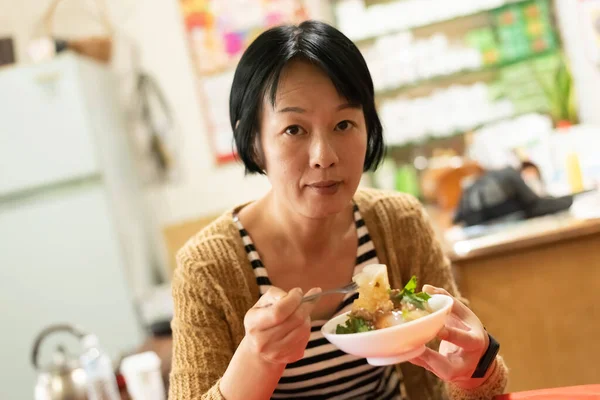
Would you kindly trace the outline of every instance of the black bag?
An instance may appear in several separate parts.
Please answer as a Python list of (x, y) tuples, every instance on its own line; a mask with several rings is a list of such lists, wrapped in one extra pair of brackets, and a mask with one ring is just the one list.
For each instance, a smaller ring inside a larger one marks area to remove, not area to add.
[(566, 196), (558, 198), (550, 197), (539, 197), (525, 182), (518, 171), (512, 168), (506, 168), (501, 170), (488, 171), (480, 177), (470, 186), (464, 189), (454, 218), (454, 223), (463, 223), (467, 226), (477, 225), (508, 216), (521, 216), (525, 218), (529, 218), (559, 212), (569, 209), (573, 201), (573, 196)]

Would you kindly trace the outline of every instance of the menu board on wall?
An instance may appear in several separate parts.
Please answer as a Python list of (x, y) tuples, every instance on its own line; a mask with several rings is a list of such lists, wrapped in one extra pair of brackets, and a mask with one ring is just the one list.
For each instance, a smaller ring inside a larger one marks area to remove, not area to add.
[(233, 140), (228, 111), (228, 99), (235, 67), (244, 51), (257, 36), (268, 28), (285, 23), (298, 23), (308, 18), (303, 0), (180, 0), (180, 7), (182, 11), (197, 80), (203, 115), (217, 163), (229, 162), (235, 158)]

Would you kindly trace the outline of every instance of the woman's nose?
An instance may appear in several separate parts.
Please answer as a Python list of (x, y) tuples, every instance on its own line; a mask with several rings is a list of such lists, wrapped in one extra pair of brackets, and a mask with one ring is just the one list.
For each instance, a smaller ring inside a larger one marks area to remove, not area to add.
[(313, 136), (313, 139), (311, 143), (311, 155), (310, 159), (311, 167), (319, 169), (322, 168), (329, 168), (335, 165), (339, 160), (336, 149), (331, 142), (331, 138), (329, 138), (325, 135), (318, 134)]

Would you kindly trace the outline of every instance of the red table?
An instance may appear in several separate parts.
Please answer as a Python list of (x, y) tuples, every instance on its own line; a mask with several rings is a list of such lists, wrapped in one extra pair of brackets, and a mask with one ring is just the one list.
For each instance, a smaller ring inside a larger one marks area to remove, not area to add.
[(595, 385), (589, 385), (579, 386), (537, 390), (522, 392), (507, 394), (495, 397), (494, 400), (585, 400), (600, 400), (600, 384)]

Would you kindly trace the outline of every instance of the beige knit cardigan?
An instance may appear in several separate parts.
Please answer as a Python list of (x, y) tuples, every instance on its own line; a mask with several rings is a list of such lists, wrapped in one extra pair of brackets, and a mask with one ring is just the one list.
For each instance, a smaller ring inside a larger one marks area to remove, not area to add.
[[(175, 400), (202, 399), (224, 399), (219, 390), (219, 382), (244, 334), (243, 318), (245, 314), (258, 300), (259, 290), (241, 238), (232, 218), (233, 210), (224, 214), (189, 240), (177, 255), (178, 265), (173, 278), (174, 318), (172, 323), (173, 335), (173, 356), (169, 398)], [(391, 287), (401, 288), (415, 274), (420, 282), (444, 288), (456, 297), (462, 300), (456, 286), (449, 262), (442, 251), (421, 204), (412, 197), (399, 193), (360, 189), (353, 198), (359, 208), (375, 247), (380, 262), (387, 265)], [(411, 400), (430, 399), (490, 399), (504, 390), (507, 379), (507, 369), (499, 356), (494, 371), (482, 386), (471, 390), (463, 390), (450, 383), (443, 384), (431, 373), (407, 362), (397, 366), (403, 377), (407, 393)]]

